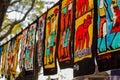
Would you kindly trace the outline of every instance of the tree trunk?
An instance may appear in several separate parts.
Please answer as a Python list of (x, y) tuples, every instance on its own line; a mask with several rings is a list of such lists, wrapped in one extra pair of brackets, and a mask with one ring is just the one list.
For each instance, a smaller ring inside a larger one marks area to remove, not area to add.
[(2, 24), (4, 20), (4, 17), (6, 13), (8, 8), (11, 1), (12, 0), (1, 0), (0, 3), (0, 32), (2, 29), (1, 30)]

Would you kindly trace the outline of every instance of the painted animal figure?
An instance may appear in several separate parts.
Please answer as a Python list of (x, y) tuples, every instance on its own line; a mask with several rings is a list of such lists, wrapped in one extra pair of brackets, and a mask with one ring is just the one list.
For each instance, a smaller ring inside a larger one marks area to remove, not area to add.
[(85, 19), (83, 24), (79, 25), (78, 29), (77, 27), (76, 36), (76, 50), (83, 49), (84, 48), (85, 40), (86, 42), (86, 48), (90, 47), (89, 46), (89, 38), (90, 40), (88, 29), (92, 21), (92, 17), (89, 15), (88, 14), (87, 19)]
[(84, 12), (88, 11), (89, 3), (89, 1), (87, 0), (78, 0), (77, 5), (77, 17), (78, 17), (84, 14)]

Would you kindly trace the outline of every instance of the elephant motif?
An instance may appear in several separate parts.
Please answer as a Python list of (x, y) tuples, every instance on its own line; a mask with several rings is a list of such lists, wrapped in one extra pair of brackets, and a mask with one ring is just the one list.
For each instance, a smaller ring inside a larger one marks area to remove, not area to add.
[(86, 48), (90, 47), (89, 46), (89, 41), (90, 39), (88, 29), (92, 21), (92, 17), (89, 15), (88, 14), (87, 19), (85, 19), (83, 24), (79, 25), (78, 29), (77, 27), (76, 36), (76, 50), (83, 49), (83, 48), (86, 40)]
[(84, 12), (88, 11), (89, 3), (89, 1), (87, 0), (78, 0), (77, 5), (77, 17), (81, 16), (85, 13)]

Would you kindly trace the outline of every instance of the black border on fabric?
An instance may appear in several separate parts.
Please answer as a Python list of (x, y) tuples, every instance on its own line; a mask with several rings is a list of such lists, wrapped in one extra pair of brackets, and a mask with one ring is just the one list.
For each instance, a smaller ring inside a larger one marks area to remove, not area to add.
[(98, 33), (97, 29), (98, 31), (97, 27), (97, 23), (98, 15), (97, 4), (97, 0), (94, 0), (94, 19), (93, 32), (93, 43), (95, 44), (92, 44), (92, 52), (93, 54), (92, 55), (95, 60), (97, 53), (97, 37)]
[[(34, 44), (34, 49), (33, 53), (34, 51), (33, 56), (33, 65), (34, 77), (37, 75), (35, 75), (36, 73), (36, 66), (37, 68), (36, 64), (37, 66), (36, 58), (37, 60), (36, 55), (37, 57), (36, 48), (37, 48), (36, 44), (37, 46), (36, 37), (38, 25), (38, 20), (37, 18), (35, 31), (35, 35), (34, 39), (35, 37)], [(35, 23), (34, 22), (34, 24), (35, 24)]]
[(117, 51), (108, 53), (103, 55), (97, 56), (97, 58), (98, 59), (98, 57), (103, 57), (109, 55), (107, 56), (111, 55), (111, 58), (106, 59), (98, 60), (97, 59), (98, 68), (98, 69), (100, 72), (109, 70), (114, 69), (119, 69), (120, 67), (120, 63), (119, 65), (120, 61), (120, 50)]
[[(44, 66), (44, 56), (43, 56), (43, 73), (44, 75), (54, 75), (54, 74), (57, 74), (57, 62), (56, 62), (56, 55), (58, 54), (56, 52), (57, 51), (57, 40), (56, 40), (56, 50), (55, 50), (55, 67), (54, 68), (48, 68), (48, 69), (45, 69), (45, 66)], [(47, 14), (53, 8), (60, 5), (60, 1), (59, 1), (49, 9), (47, 10), (47, 13), (46, 13), (46, 19), (47, 19)], [(45, 24), (45, 38), (46, 38), (46, 24)], [(44, 48), (44, 54), (45, 54), (45, 48)], [(57, 32), (57, 35), (58, 35), (58, 32)], [(44, 42), (44, 45), (45, 45), (45, 42)], [(58, 19), (58, 21), (60, 20)], [(59, 15), (58, 16), (59, 17)], [(46, 20), (46, 21), (48, 21)], [(59, 22), (58, 23), (59, 24)], [(57, 30), (58, 31), (58, 30)]]

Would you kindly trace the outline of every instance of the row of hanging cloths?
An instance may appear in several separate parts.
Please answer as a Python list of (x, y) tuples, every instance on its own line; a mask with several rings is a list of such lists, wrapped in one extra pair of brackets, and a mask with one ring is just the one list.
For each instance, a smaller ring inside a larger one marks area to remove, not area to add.
[(16, 68), (17, 70), (18, 61), (18, 57), (20, 42), (20, 37), (19, 35), (16, 39), (12, 39), (11, 41), (7, 43), (3, 46), (2, 47), (3, 51), (2, 49), (1, 56), (1, 63), (2, 61), (1, 66), (1, 75), (7, 77), (9, 77), (11, 74), (14, 78), (17, 73)]
[[(78, 76), (85, 75), (93, 74), (95, 71), (95, 64), (94, 59), (98, 60), (97, 61), (99, 71), (103, 71), (120, 68), (119, 67), (119, 60), (120, 62), (119, 55), (119, 43), (120, 45), (119, 36), (119, 25), (120, 23), (119, 18), (120, 8), (119, 1), (115, 0), (97, 0), (99, 1), (93, 0), (61, 0), (40, 17), (35, 24), (31, 25), (28, 29), (28, 31), (24, 32), (15, 39), (12, 40), (0, 48), (1, 53), (0, 53), (2, 61), (1, 72), (2, 74), (7, 75), (12, 74), (16, 74), (16, 69), (18, 62), (17, 58), (19, 50), (19, 46), (21, 46), (20, 60), (20, 64), (21, 72), (23, 67), (27, 71), (35, 70), (34, 69), (34, 55), (36, 55), (34, 51), (36, 44), (35, 42), (36, 36), (35, 37), (36, 32), (36, 28), (38, 25), (37, 32), (37, 60), (38, 66), (43, 66), (44, 68), (44, 75), (52, 75), (57, 74), (57, 60), (58, 60), (60, 68), (61, 69), (69, 68), (73, 68), (74, 72), (74, 77)], [(19, 39), (19, 36), (23, 36), (21, 37)]]
[[(23, 69), (26, 69), (26, 71), (31, 70), (33, 70), (33, 57), (35, 42), (34, 44), (35, 38), (35, 36), (36, 24), (35, 24), (31, 26), (27, 29), (23, 30), (23, 32), (11, 40), (5, 44), (6, 45), (1, 46), (0, 50), (1, 58), (1, 72), (0, 72), (2, 76), (6, 76), (4, 77), (11, 79), (11, 75), (14, 80), (19, 74), (19, 73), (23, 71)], [(29, 34), (31, 35), (28, 35), (28, 31), (29, 29)], [(19, 72), (18, 68), (18, 66), (20, 70)], [(27, 64), (29, 63), (30, 65)], [(30, 50), (27, 50), (28, 49)], [(19, 66), (18, 65), (19, 63)]]
[[(97, 60), (98, 68), (99, 71), (105, 71), (119, 68), (119, 43), (120, 43), (118, 39), (119, 39), (119, 1), (115, 0), (109, 0), (111, 1), (103, 0), (97, 0), (99, 1), (91, 0), (74, 0), (76, 1), (68, 0), (62, 0), (60, 4), (60, 10), (59, 8), (60, 14), (60, 19), (58, 23), (59, 25), (55, 27), (58, 27), (58, 41), (56, 50), (52, 50), (54, 49), (52, 48), (48, 49), (49, 54), (44, 53), (44, 56), (46, 56), (53, 55), (54, 51), (56, 51), (55, 55), (57, 55), (58, 61), (61, 69), (68, 68), (72, 67), (74, 69), (74, 77), (82, 75), (86, 75), (93, 74), (95, 71), (95, 65), (94, 59), (96, 59)], [(49, 20), (48, 25), (48, 27), (46, 23), (46, 35), (44, 36), (48, 36), (48, 44), (50, 39), (47, 32), (47, 27), (51, 28), (51, 23)], [(52, 61), (52, 58), (49, 59), (49, 56), (48, 58), (48, 64), (53, 64), (49, 61)], [(49, 12), (51, 12), (51, 10), (55, 8), (55, 6), (49, 10), (48, 11), (47, 15), (49, 15)], [(74, 33), (74, 37), (71, 37), (71, 32)], [(45, 76), (46, 75), (50, 75), (51, 73), (46, 74), (48, 72), (45, 72)], [(45, 57), (44, 58), (44, 63), (47, 62)], [(51, 19), (51, 15), (50, 17), (48, 16), (47, 19)], [(73, 63), (72, 64), (72, 66), (71, 65), (69, 62)], [(47, 53), (47, 47), (45, 50), (46, 50)], [(74, 45), (74, 49), (73, 51), (73, 47)], [(53, 71), (55, 70), (50, 69)], [(73, 58), (74, 60), (74, 61), (72, 60)], [(73, 14), (72, 12), (73, 10)], [(104, 67), (103, 65), (104, 63)]]

